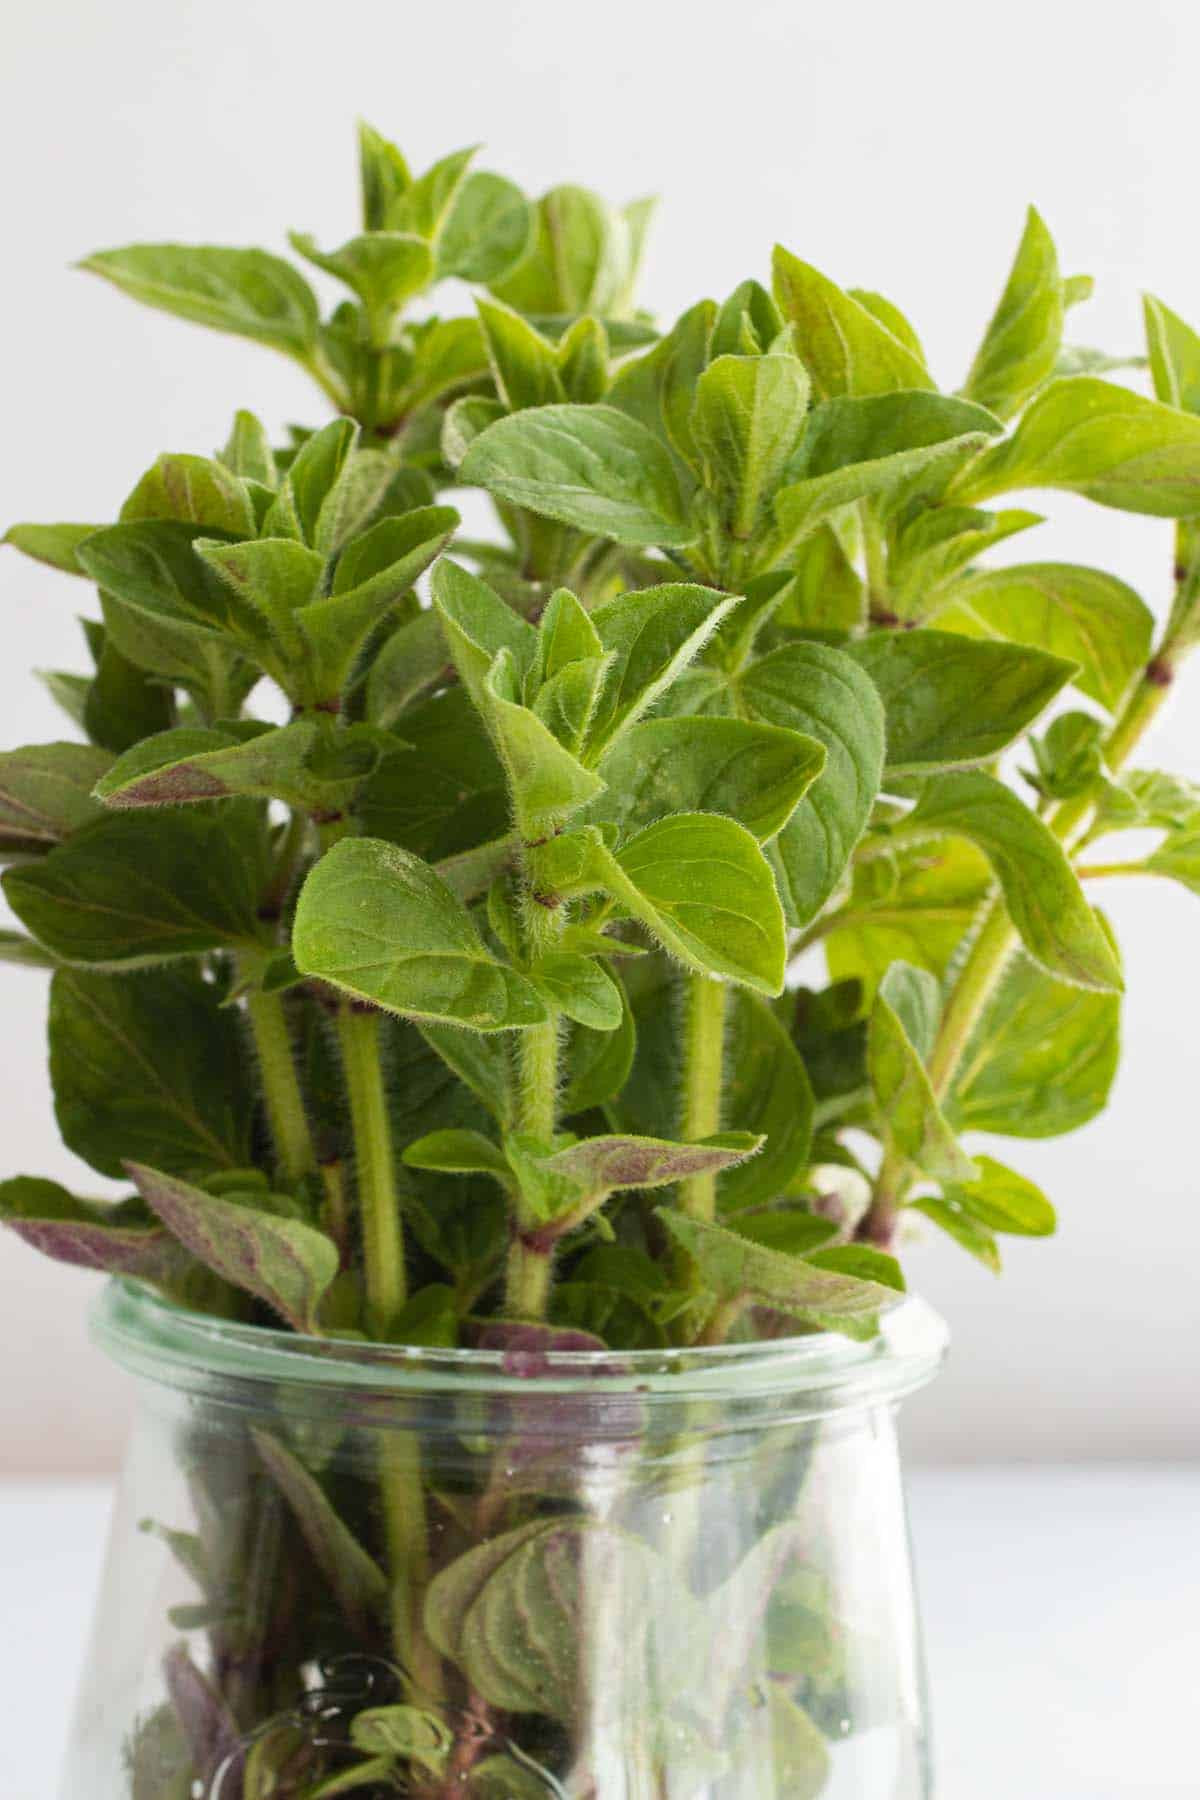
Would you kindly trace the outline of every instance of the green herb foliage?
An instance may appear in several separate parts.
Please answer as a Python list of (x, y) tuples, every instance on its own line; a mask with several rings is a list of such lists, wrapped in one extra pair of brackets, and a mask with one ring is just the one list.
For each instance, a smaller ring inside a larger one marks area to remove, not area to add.
[[(1200, 338), (1158, 300), (1146, 304), (1152, 394), (1094, 372), (1114, 365), (1063, 347), (1064, 318), (1088, 284), (1061, 277), (1052, 235), (1033, 211), (961, 394), (940, 393), (915, 333), (890, 299), (847, 289), (782, 247), (768, 287), (752, 279), (660, 330), (631, 298), (649, 213), (563, 186), (534, 201), (463, 151), (415, 176), (395, 146), (362, 128), (362, 221), (340, 245), (292, 233), (292, 251), (340, 295), (325, 314), (307, 271), (267, 250), (146, 243), (97, 253), (82, 265), (147, 306), (272, 347), (311, 374), (332, 413), (279, 445), (251, 411), (239, 411), (219, 452), (160, 456), (110, 522), (13, 525), (11, 547), (96, 589), (88, 672), (47, 677), (74, 736), (0, 754), (0, 846), (15, 930), (0, 943), (6, 961), (51, 973), (50, 1068), (63, 1140), (105, 1176), (127, 1177), (139, 1196), (105, 1204), (26, 1176), (0, 1185), (0, 1218), (42, 1252), (140, 1279), (224, 1315), (313, 1333), (471, 1346), (491, 1322), (573, 1330), (616, 1351), (746, 1336), (765, 1325), (870, 1335), (904, 1288), (896, 1256), (905, 1220), (928, 1220), (993, 1269), (999, 1234), (1046, 1235), (1054, 1210), (1027, 1178), (971, 1148), (971, 1133), (1046, 1136), (1080, 1126), (1103, 1107), (1116, 1069), (1123, 977), (1093, 883), (1139, 873), (1200, 890), (1200, 790), (1128, 763), (1200, 631)], [(568, 1643), (582, 1527), (543, 1519), (441, 1570), (425, 1598), (429, 1639), (489, 1704), (569, 1724), (578, 1689), (569, 1658), (539, 1686), (503, 1657), (525, 1626)], [(980, 560), (1041, 516), (993, 501), (1051, 489), (1174, 522), (1174, 594), (1164, 622), (1110, 571), (1061, 562)], [(270, 1437), (258, 1449), (342, 1610), (361, 1633), (379, 1613), (387, 1578), (311, 1475)], [(361, 1784), (452, 1755), (424, 1714), (400, 1705), (360, 1719)], [(466, 487), (490, 496), (498, 527), (488, 542), (460, 536), (455, 495)], [(525, 1791), (497, 1757), (478, 1767), (471, 1793)], [(829, 977), (796, 993), (792, 960), (820, 945)], [(1132, 827), (1158, 834), (1127, 858), (1096, 843)], [(352, 1792), (355, 1774), (317, 1773), (304, 1794)], [(440, 315), (449, 277), (473, 289), (469, 311)], [(588, 1554), (651, 1558), (613, 1535)]]

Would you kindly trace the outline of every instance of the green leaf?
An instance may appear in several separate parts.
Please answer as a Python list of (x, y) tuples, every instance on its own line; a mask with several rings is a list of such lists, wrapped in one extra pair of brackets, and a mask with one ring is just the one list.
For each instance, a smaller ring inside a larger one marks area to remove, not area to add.
[(704, 300), (689, 308), (659, 342), (642, 356), (625, 361), (617, 371), (609, 395), (609, 403), (630, 415), (668, 447), (687, 490), (691, 490), (701, 463), (700, 453), (692, 434), (691, 419), (697, 383), (708, 365), (716, 311), (713, 301)]
[(1054, 1208), (1035, 1184), (991, 1157), (982, 1155), (976, 1158), (979, 1174), (974, 1181), (956, 1184), (945, 1191), (945, 1197), (990, 1230), (1017, 1235), (1042, 1237), (1053, 1234), (1057, 1223)]
[(112, 762), (111, 754), (99, 748), (65, 742), (59, 742), (0, 753), (0, 855), (31, 854), (55, 846), (102, 814), (102, 809), (91, 793)]
[(713, 589), (687, 584), (664, 584), (618, 595), (591, 610), (590, 618), (606, 655), (611, 659), (588, 733), (588, 755), (594, 760), (655, 703), (689, 665), (739, 600)]
[(505, 1129), (511, 1122), (513, 1106), (512, 1087), (512, 1068), (507, 1045), (503, 1039), (460, 1030), (451, 1026), (426, 1025), (420, 1026), (421, 1035), (437, 1055), (488, 1109)]
[(393, 631), (373, 658), (367, 678), (367, 717), (371, 723), (387, 728), (394, 726), (404, 710), (448, 673), (450, 659), (438, 612), (430, 608), (420, 612)]
[(913, 632), (876, 632), (846, 647), (846, 652), (866, 671), (882, 696), (886, 714), (887, 770), (893, 775), (913, 775), (988, 761), (1027, 729), (1072, 678), (1076, 665), (1037, 649), (995, 642), (977, 641), (940, 630), (924, 629)]
[(164, 729), (174, 723), (174, 698), (169, 689), (126, 658), (101, 626), (96, 630), (99, 650), (95, 676), (87, 690), (83, 708), (83, 726), (92, 742), (112, 752), (121, 752), (144, 735)]
[(557, 1012), (591, 1030), (605, 1032), (617, 1030), (624, 1016), (621, 995), (615, 982), (601, 963), (593, 958), (572, 952), (561, 951), (542, 958), (528, 970), (530, 978)]
[(610, 350), (608, 334), (600, 321), (590, 316), (578, 318), (563, 336), (557, 348), (558, 373), (564, 397), (574, 403), (593, 403), (605, 398), (609, 385), (609, 366)]
[(324, 811), (343, 811), (379, 762), (380, 750), (365, 728), (352, 726), (335, 735), (330, 721), (303, 718), (285, 727), (264, 729), (243, 742), (223, 732), (184, 728), (150, 737), (118, 759), (95, 790), (112, 810), (249, 796), (278, 798), (296, 806)]
[(0, 542), (11, 545), (32, 559), (63, 572), (82, 576), (86, 574), (76, 555), (78, 545), (101, 528), (95, 525), (18, 523), (10, 527)]
[(301, 1221), (259, 1209), (260, 1193), (218, 1198), (156, 1169), (127, 1161), (126, 1169), (146, 1203), (176, 1239), (198, 1259), (224, 1279), (259, 1298), (298, 1332), (317, 1333), (320, 1303), (339, 1270), (339, 1251), (331, 1239)]
[(1143, 299), (1146, 335), (1154, 390), (1158, 401), (1193, 415), (1200, 412), (1200, 336), (1160, 300), (1148, 294)]
[(485, 487), (501, 500), (625, 544), (677, 546), (690, 542), (696, 533), (687, 518), (673, 464), (658, 439), (636, 421), (609, 404), (580, 407), (567, 404), (534, 408), (497, 421), (472, 441), (458, 472), (464, 482)]
[(936, 777), (927, 782), (908, 822), (914, 832), (928, 831), (965, 837), (985, 853), (996, 872), (1010, 917), (1030, 955), (1051, 975), (1101, 992), (1119, 991), (1123, 981), (1110, 941), (1086, 899), (1060, 843), (1042, 820), (1002, 783), (982, 771), (964, 771)]
[(575, 811), (603, 790), (603, 782), (564, 747), (535, 713), (518, 702), (519, 675), (510, 650), (500, 652), (485, 683), (485, 712), (507, 775), (517, 827), (526, 841), (535, 842), (555, 833)]
[(847, 1244), (818, 1249), (807, 1257), (810, 1266), (856, 1276), (902, 1293), (906, 1291), (906, 1284), (899, 1264), (893, 1256), (867, 1245)]
[(489, 956), (463, 904), (426, 864), (400, 848), (371, 838), (343, 839), (316, 864), (299, 895), (293, 932), (293, 953), (300, 972), (326, 980), (346, 992), (412, 1018), (463, 1025), (481, 1032), (538, 1024), (548, 1016), (543, 1002), (529, 980)]
[(781, 1021), (761, 998), (742, 989), (730, 995), (730, 1018), (725, 1051), (726, 1075), (722, 1117), (728, 1125), (766, 1139), (759, 1154), (722, 1176), (718, 1189), (718, 1205), (722, 1211), (735, 1211), (778, 1196), (807, 1163), (812, 1139), (814, 1098), (803, 1062)]
[(633, 726), (606, 753), (599, 766), (608, 791), (593, 804), (589, 817), (611, 819), (627, 834), (674, 812), (711, 812), (733, 816), (762, 843), (779, 832), (825, 767), (825, 746), (798, 731), (738, 719), (686, 718), (649, 719)]
[(966, 1048), (946, 1110), (958, 1129), (986, 1131), (1021, 1138), (1048, 1138), (1077, 1129), (1104, 1110), (1117, 1071), (1120, 1047), (1120, 1000), (1117, 995), (1086, 990), (1051, 978), (1026, 956), (1013, 962)]
[(511, 819), (504, 770), (479, 715), (462, 687), (455, 687), (408, 711), (402, 720), (406, 746), (387, 753), (357, 795), (355, 810), (365, 834), (394, 842), (432, 862), (508, 834)]
[(879, 1314), (895, 1305), (898, 1296), (892, 1287), (816, 1266), (809, 1260), (799, 1260), (759, 1246), (740, 1234), (666, 1208), (659, 1208), (656, 1216), (697, 1265), (704, 1286), (720, 1301), (753, 1303), (784, 1312), (805, 1325), (856, 1335), (873, 1325)]
[(353, 1631), (365, 1635), (373, 1620), (385, 1613), (390, 1588), (386, 1576), (334, 1509), (319, 1483), (298, 1458), (273, 1433), (252, 1426), (249, 1431), (257, 1454), (291, 1510), (310, 1553)]
[(908, 1209), (921, 1214), (935, 1224), (994, 1274), (1000, 1274), (1002, 1266), (1000, 1252), (993, 1233), (969, 1213), (947, 1200), (927, 1197), (911, 1202)]
[(258, 649), (270, 639), (265, 623), (194, 551), (195, 542), (206, 535), (206, 528), (171, 520), (148, 520), (121, 524), (102, 530), (79, 547), (79, 557), (92, 579), (124, 605), (156, 625), (183, 628), (193, 636), (226, 641), (231, 636)]
[(975, 1166), (961, 1149), (936, 1100), (920, 1052), (882, 985), (870, 1015), (866, 1068), (879, 1112), (884, 1142), (890, 1154), (915, 1165), (925, 1174), (938, 1178), (969, 1180), (975, 1176)]
[(1012, 418), (1054, 372), (1060, 349), (1064, 314), (1064, 289), (1053, 239), (1036, 209), (1029, 207), (1025, 228), (1003, 295), (990, 322), (967, 378), (964, 393), (1004, 419)]
[(1148, 873), (1173, 879), (1200, 896), (1200, 825), (1190, 829), (1169, 834), (1145, 861), (1143, 866)]
[(945, 596), (948, 607), (937, 615), (939, 628), (977, 638), (999, 639), (1032, 646), (1079, 664), (1074, 680), (1080, 690), (1110, 710), (1118, 708), (1131, 682), (1149, 658), (1154, 627), (1153, 614), (1133, 588), (1107, 572), (1066, 563), (1033, 563), (971, 572), (955, 583)]
[(115, 976), (79, 969), (60, 969), (51, 983), (49, 1021), (50, 1068), (58, 1127), (65, 1145), (103, 1175), (121, 1177), (124, 1157), (154, 1157), (170, 1173), (197, 1175), (219, 1170), (244, 1168), (250, 1161), (249, 1143), (254, 1084), (246, 1059), (241, 1022), (233, 1009), (222, 1009), (218, 992), (189, 967)]
[[(325, 560), (313, 550), (288, 539), (267, 537), (258, 541), (232, 544), (200, 538), (194, 542), (194, 551), (236, 595), (241, 604), (260, 616), (290, 666), (303, 658), (304, 641), (294, 614), (318, 595)], [(293, 676), (287, 688), (299, 691), (300, 681)]]
[(1076, 710), (1057, 715), (1043, 736), (1029, 739), (1036, 766), (1033, 771), (1021, 771), (1042, 796), (1052, 799), (1073, 799), (1090, 794), (1107, 780), (1103, 757), (1104, 724), (1093, 714)]
[(554, 593), (547, 604), (538, 629), (536, 671), (539, 682), (545, 682), (572, 664), (601, 656), (604, 648), (595, 624), (578, 600), (568, 589), (561, 588)]
[(527, 314), (575, 315), (589, 312), (601, 317), (620, 308), (634, 266), (631, 225), (595, 194), (578, 186), (563, 185), (549, 191), (536, 204), (533, 236), (525, 257), (499, 281), (492, 280), (492, 291), (510, 306)]
[(121, 507), (121, 523), (152, 519), (166, 519), (205, 527), (208, 531), (241, 538), (251, 538), (257, 535), (257, 521), (249, 489), (237, 475), (217, 461), (191, 455), (164, 455), (148, 470)]
[(293, 232), (288, 235), (292, 247), (308, 261), (345, 283), (361, 300), (366, 311), (373, 340), (382, 347), (386, 342), (387, 329), (392, 315), (431, 283), (434, 273), (434, 259), (430, 244), (421, 237), (407, 232), (381, 230), (353, 237), (335, 250), (322, 252), (311, 235)]
[(771, 870), (753, 836), (735, 821), (709, 814), (680, 814), (664, 819), (642, 831), (614, 857), (597, 839), (592, 849), (591, 874), (673, 954), (691, 967), (736, 981), (769, 995), (782, 990), (786, 957), (784, 920)]
[(486, 679), (499, 652), (509, 650), (519, 672), (531, 665), (537, 653), (538, 637), (533, 627), (513, 611), (487, 584), (454, 562), (442, 560), (432, 574), (431, 592), (455, 666), (475, 705), (483, 712), (487, 711)]
[(967, 401), (927, 393), (903, 391), (884, 395), (838, 398), (814, 410), (788, 471), (788, 483), (775, 495), (776, 539), (770, 551), (777, 562), (841, 507), (864, 499), (891, 511), (910, 501), (939, 497), (954, 475), (985, 445), (987, 436), (1001, 429), (991, 414)]
[(302, 277), (284, 261), (261, 250), (163, 244), (133, 246), (92, 254), (80, 266), (105, 278), (139, 302), (201, 324), (260, 342), (302, 358), (315, 344), (319, 316), (316, 298)]
[(261, 827), (255, 810), (229, 809), (208, 813), (130, 814), (102, 818), (81, 829), (37, 864), (8, 870), (4, 878), (4, 893), (21, 922), (56, 954), (70, 961), (125, 966), (260, 941), (257, 914), (263, 868)]
[(1014, 489), (1053, 488), (1078, 493), (1100, 504), (1136, 513), (1178, 518), (1200, 511), (1200, 420), (1102, 379), (1082, 376), (1054, 380), (1032, 401), (1012, 436), (971, 464), (956, 483), (956, 497), (974, 503)]
[(480, 1132), (461, 1128), (448, 1128), (429, 1133), (408, 1145), (401, 1158), (407, 1166), (430, 1171), (451, 1174), (483, 1173), (494, 1177), (504, 1184), (511, 1184), (512, 1172), (502, 1151)]
[(351, 1737), (357, 1748), (368, 1753), (378, 1752), (415, 1761), (436, 1773), (442, 1772), (446, 1757), (455, 1744), (454, 1734), (446, 1724), (433, 1713), (410, 1705), (398, 1704), (364, 1709), (355, 1714), (351, 1724)]
[(497, 391), (508, 412), (563, 402), (566, 396), (560, 377), (556, 347), (539, 333), (522, 315), (493, 300), (478, 298), (476, 304)]
[(252, 481), (273, 490), (278, 484), (278, 470), (268, 433), (258, 418), (251, 412), (241, 409), (235, 415), (229, 438), (218, 459), (234, 474), (246, 481)]
[(819, 399), (843, 395), (871, 395), (907, 389), (931, 389), (934, 385), (921, 357), (906, 343), (897, 338), (872, 312), (811, 266), (777, 246), (773, 262), (775, 298), (785, 319), (797, 326), (801, 352)]
[(615, 1029), (594, 1030), (578, 1025), (570, 1031), (564, 1055), (566, 1082), (562, 1098), (562, 1112), (567, 1118), (603, 1105), (619, 1093), (628, 1079), (636, 1051), (636, 1026), (623, 984), (616, 983), (622, 1008), (621, 1018)]
[(436, 242), (436, 273), (438, 279), (453, 277), (472, 283), (492, 283), (504, 277), (524, 256), (530, 247), (534, 224), (533, 210), (518, 186), (500, 176), (485, 171), (468, 174), (454, 197)]
[(0, 1222), (38, 1252), (64, 1264), (163, 1283), (178, 1275), (183, 1258), (178, 1247), (139, 1200), (106, 1202), (78, 1199), (53, 1181), (20, 1175), (0, 1183)]
[(263, 522), (262, 535), (276, 535), (275, 515), (280, 517), (279, 535), (289, 535), (281, 527), (287, 509), (283, 502), (290, 502), (292, 519), (302, 540), (324, 555), (330, 554), (340, 542), (343, 508), (354, 485), (354, 455), (360, 428), (350, 418), (337, 418), (307, 437), (290, 463), (284, 488), (275, 506)]
[(789, 923), (803, 926), (818, 913), (842, 876), (850, 856), (865, 827), (879, 788), (884, 758), (885, 720), (883, 705), (874, 684), (850, 657), (828, 646), (810, 643), (784, 646), (753, 664), (741, 680), (741, 695), (754, 718), (815, 738), (826, 750), (825, 768), (779, 835), (773, 854), (780, 875)]
[(919, 506), (912, 517), (903, 520), (895, 531), (888, 562), (888, 604), (906, 623), (921, 622), (938, 612), (947, 602), (946, 590), (954, 577), (995, 544), (1044, 522), (1044, 516), (1025, 509), (1009, 508), (994, 513), (981, 509), (946, 504)]
[(921, 1061), (927, 1061), (934, 1045), (942, 1008), (941, 986), (936, 977), (926, 969), (899, 961), (891, 965), (880, 981), (878, 991), (895, 1014)]
[(721, 355), (712, 362), (698, 380), (690, 419), (691, 435), (707, 466), (710, 484), (720, 494), (727, 508), (729, 529), (735, 538), (746, 539), (779, 486), (802, 429), (809, 401), (810, 382), (802, 364), (793, 355)]
[(849, 901), (853, 919), (847, 926), (831, 933), (825, 943), (831, 977), (861, 979), (870, 994), (891, 964), (899, 959), (943, 977), (992, 886), (991, 866), (981, 852), (964, 839), (947, 839), (901, 847), (890, 856), (870, 859), (856, 870)]

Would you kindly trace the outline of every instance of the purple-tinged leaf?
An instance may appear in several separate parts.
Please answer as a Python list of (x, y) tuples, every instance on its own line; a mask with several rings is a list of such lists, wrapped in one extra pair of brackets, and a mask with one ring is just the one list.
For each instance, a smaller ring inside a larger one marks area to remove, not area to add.
[(307, 1224), (262, 1210), (263, 1194), (217, 1197), (154, 1169), (130, 1162), (126, 1169), (148, 1205), (166, 1227), (193, 1255), (229, 1282), (261, 1299), (297, 1331), (317, 1333), (320, 1302), (337, 1274), (341, 1258), (333, 1240)]
[(78, 1199), (53, 1181), (21, 1175), (0, 1184), (0, 1221), (40, 1253), (65, 1264), (165, 1283), (180, 1274), (189, 1259), (178, 1245), (139, 1200), (101, 1202)]
[(385, 1575), (334, 1510), (315, 1478), (275, 1436), (253, 1428), (251, 1434), (260, 1459), (290, 1506), (306, 1544), (354, 1631), (365, 1636), (373, 1617), (385, 1612), (389, 1589)]

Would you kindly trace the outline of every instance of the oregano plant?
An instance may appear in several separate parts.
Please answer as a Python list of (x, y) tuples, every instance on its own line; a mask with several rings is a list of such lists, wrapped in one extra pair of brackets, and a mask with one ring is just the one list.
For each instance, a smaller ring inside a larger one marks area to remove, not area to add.
[[(924, 1220), (997, 1269), (999, 1236), (1050, 1234), (1056, 1213), (1032, 1180), (972, 1146), (972, 1133), (1043, 1138), (1080, 1127), (1103, 1108), (1118, 1064), (1120, 951), (1098, 905), (1107, 879), (1144, 872), (1200, 889), (1200, 788), (1141, 761), (1141, 743), (1200, 630), (1200, 336), (1159, 301), (1147, 300), (1145, 355), (1110, 358), (1064, 335), (1091, 282), (1065, 274), (1035, 211), (962, 386), (939, 388), (918, 335), (890, 298), (836, 282), (781, 247), (769, 272), (659, 328), (633, 299), (649, 211), (563, 186), (534, 201), (460, 152), (415, 176), (393, 144), (361, 130), (361, 225), (339, 248), (293, 232), (291, 262), (265, 250), (142, 244), (95, 254), (82, 265), (145, 304), (284, 353), (314, 378), (323, 410), (282, 444), (247, 410), (216, 454), (167, 453), (135, 480), (116, 521), (13, 525), (5, 541), (92, 589), (87, 671), (45, 677), (71, 724), (63, 740), (0, 754), (7, 961), (49, 973), (49, 1070), (64, 1144), (125, 1194), (100, 1201), (25, 1174), (0, 1184), (0, 1219), (43, 1253), (150, 1284), (186, 1307), (340, 1342), (642, 1351), (822, 1331), (869, 1338), (902, 1295), (907, 1225)], [(318, 1480), (268, 1433), (262, 1466), (293, 1511), (332, 1602), (361, 1637), (382, 1630), (435, 1690), (449, 1665), (502, 1712), (564, 1715), (553, 1699), (515, 1695), (513, 1670), (465, 1636), (466, 1601), (573, 1551), (564, 1518), (521, 1518), (488, 1563), (400, 1567), (425, 1502), (418, 1469), (384, 1472), (385, 1541), (365, 1547)], [(1043, 520), (1008, 496), (1061, 491), (1171, 523), (1166, 618), (1107, 569), (989, 553)], [(390, 1793), (402, 1767), (446, 1794), (461, 1744), (408, 1703), (356, 1727), (353, 1780), (316, 1765), (245, 1794)], [(486, 542), (462, 535), (455, 494), (487, 494), (497, 527)], [(477, 1767), (470, 1794), (526, 1794), (515, 1773)], [(1151, 851), (1121, 852), (1129, 829), (1156, 833)], [(325, 312), (309, 271), (341, 297)]]

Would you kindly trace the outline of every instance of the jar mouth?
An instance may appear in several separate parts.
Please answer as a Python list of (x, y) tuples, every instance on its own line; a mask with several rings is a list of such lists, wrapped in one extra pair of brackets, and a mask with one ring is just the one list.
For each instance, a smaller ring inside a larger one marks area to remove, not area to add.
[(945, 1356), (949, 1333), (940, 1316), (920, 1298), (909, 1296), (881, 1318), (879, 1335), (863, 1342), (830, 1333), (707, 1347), (636, 1350), (555, 1350), (531, 1356), (495, 1349), (450, 1349), (377, 1344), (309, 1336), (282, 1329), (226, 1321), (180, 1307), (134, 1279), (116, 1278), (105, 1285), (92, 1312), (92, 1338), (121, 1366), (143, 1379), (187, 1391), (210, 1391), (228, 1382), (284, 1388), (400, 1395), (470, 1394), (539, 1396), (559, 1394), (636, 1395), (646, 1403), (705, 1399), (807, 1397), (815, 1413), (902, 1397), (931, 1380)]

